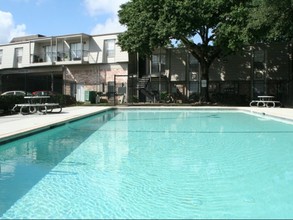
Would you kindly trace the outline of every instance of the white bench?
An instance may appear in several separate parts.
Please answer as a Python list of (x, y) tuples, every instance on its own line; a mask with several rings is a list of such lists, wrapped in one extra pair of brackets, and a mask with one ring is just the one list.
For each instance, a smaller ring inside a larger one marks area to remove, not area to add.
[(37, 112), (37, 111), (41, 113), (46, 114), (49, 112), (53, 112), (54, 109), (57, 109), (56, 113), (60, 113), (62, 110), (62, 108), (59, 103), (41, 103), (43, 104), (37, 103), (29, 103), (27, 104), (15, 104), (15, 105), (12, 110), (13, 111), (18, 111), (16, 110), (19, 106), (20, 110), (19, 109), (20, 113), (24, 115), (29, 114), (33, 114)]
[(281, 107), (281, 105), (280, 101), (264, 101), (256, 100), (252, 100), (250, 103), (250, 107)]
[(274, 98), (274, 96), (258, 96), (259, 100), (252, 100), (249, 105), (251, 106), (249, 107), (281, 107), (281, 103), (282, 102), (273, 100)]

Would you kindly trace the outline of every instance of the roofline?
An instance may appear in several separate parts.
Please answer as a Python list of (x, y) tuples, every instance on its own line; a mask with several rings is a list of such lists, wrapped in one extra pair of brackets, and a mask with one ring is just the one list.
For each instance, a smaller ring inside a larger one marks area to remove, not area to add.
[(95, 37), (102, 36), (113, 35), (117, 35), (122, 33), (124, 32), (113, 32), (115, 33), (110, 33), (100, 34), (90, 35), (85, 33), (67, 34), (63, 35), (49, 36), (39, 35), (41, 34), (34, 35), (20, 36), (19, 38), (23, 37), (23, 38), (31, 36), (41, 36), (43, 37), (32, 39), (30, 39), (22, 41), (13, 42), (9, 42), (5, 44), (0, 44), (1, 47), (11, 45), (23, 44), (24, 43), (32, 42), (46, 40), (57, 39), (69, 37), (77, 37), (81, 36), (88, 37)]
[(98, 36), (102, 36), (113, 35), (117, 35), (122, 33), (124, 32), (115, 32), (113, 33), (99, 34), (91, 35), (89, 36), (97, 37)]
[(83, 33), (77, 33), (73, 34), (69, 34), (61, 35), (51, 36), (51, 38), (62, 38), (71, 37), (80, 36), (84, 36), (91, 37), (91, 35)]

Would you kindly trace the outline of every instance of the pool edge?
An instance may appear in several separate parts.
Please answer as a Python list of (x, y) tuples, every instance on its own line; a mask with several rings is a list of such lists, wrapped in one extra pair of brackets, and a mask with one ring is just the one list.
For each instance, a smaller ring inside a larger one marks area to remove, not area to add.
[[(293, 109), (279, 108), (258, 108), (248, 107), (226, 106), (165, 106), (109, 106), (107, 107), (100, 108), (88, 107), (84, 107), (79, 110), (73, 114), (65, 118), (60, 118), (52, 122), (50, 121), (40, 125), (32, 126), (22, 130), (15, 131), (5, 134), (0, 137), (0, 145), (8, 142), (46, 130), (55, 127), (63, 125), (70, 122), (78, 120), (97, 114), (107, 111), (112, 110), (118, 109), (122, 110), (131, 109), (146, 109), (162, 110), (167, 109), (185, 110), (220, 111), (226, 110), (229, 111), (242, 111), (261, 115), (265, 115), (274, 118), (288, 121), (293, 122)], [(92, 108), (89, 113), (82, 110), (87, 109)], [(75, 106), (71, 108), (76, 108)]]

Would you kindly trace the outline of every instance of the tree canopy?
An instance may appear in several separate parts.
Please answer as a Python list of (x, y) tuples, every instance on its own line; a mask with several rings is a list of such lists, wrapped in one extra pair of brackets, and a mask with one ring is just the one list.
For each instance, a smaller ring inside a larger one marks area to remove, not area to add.
[[(226, 54), (239, 49), (245, 44), (252, 43), (258, 41), (284, 39), (292, 38), (292, 4), (291, 0), (282, 0), (278, 1), (272, 0), (131, 0), (123, 5), (122, 3), (119, 13), (120, 23), (126, 26), (128, 30), (118, 36), (118, 44), (125, 50), (129, 52), (137, 52), (143, 55), (150, 55), (156, 48), (165, 46), (170, 44), (170, 39), (180, 40), (186, 48), (200, 62), (202, 79), (209, 81), (209, 68), (213, 61), (221, 55)], [(207, 87), (202, 96), (205, 100), (209, 100)], [(199, 36), (200, 42), (193, 42), (195, 36)]]
[(289, 41), (293, 39), (293, 0), (278, 0), (280, 1), (272, 0), (254, 0), (253, 8), (250, 12), (250, 17), (249, 22), (247, 27), (250, 31), (254, 33), (254, 41), (270, 42), (271, 41)]

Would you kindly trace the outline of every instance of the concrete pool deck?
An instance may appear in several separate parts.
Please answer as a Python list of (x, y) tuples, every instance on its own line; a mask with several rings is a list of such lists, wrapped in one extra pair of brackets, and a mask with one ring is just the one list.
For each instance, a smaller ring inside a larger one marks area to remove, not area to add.
[(79, 106), (75, 107), (65, 107), (61, 113), (49, 114), (45, 115), (39, 114), (23, 115), (19, 114), (0, 117), (0, 143), (16, 138), (20, 137), (36, 132), (66, 123), (75, 120), (114, 108), (143, 108), (147, 109), (151, 108), (162, 109), (166, 108), (181, 109), (187, 109), (210, 110), (241, 110), (255, 113), (264, 114), (270, 116), (277, 117), (283, 119), (288, 119), (293, 121), (293, 108), (269, 108), (247, 107), (217, 107), (219, 106), (212, 107), (202, 106), (198, 107), (192, 106), (149, 106), (121, 107), (114, 107), (84, 106)]
[(46, 115), (35, 113), (37, 114), (24, 115), (18, 114), (0, 117), (0, 143), (11, 139), (20, 137), (25, 135), (56, 126), (61, 125), (65, 123), (92, 115), (111, 109), (111, 107), (82, 107), (79, 106), (75, 107), (65, 107), (61, 113), (47, 114)]

